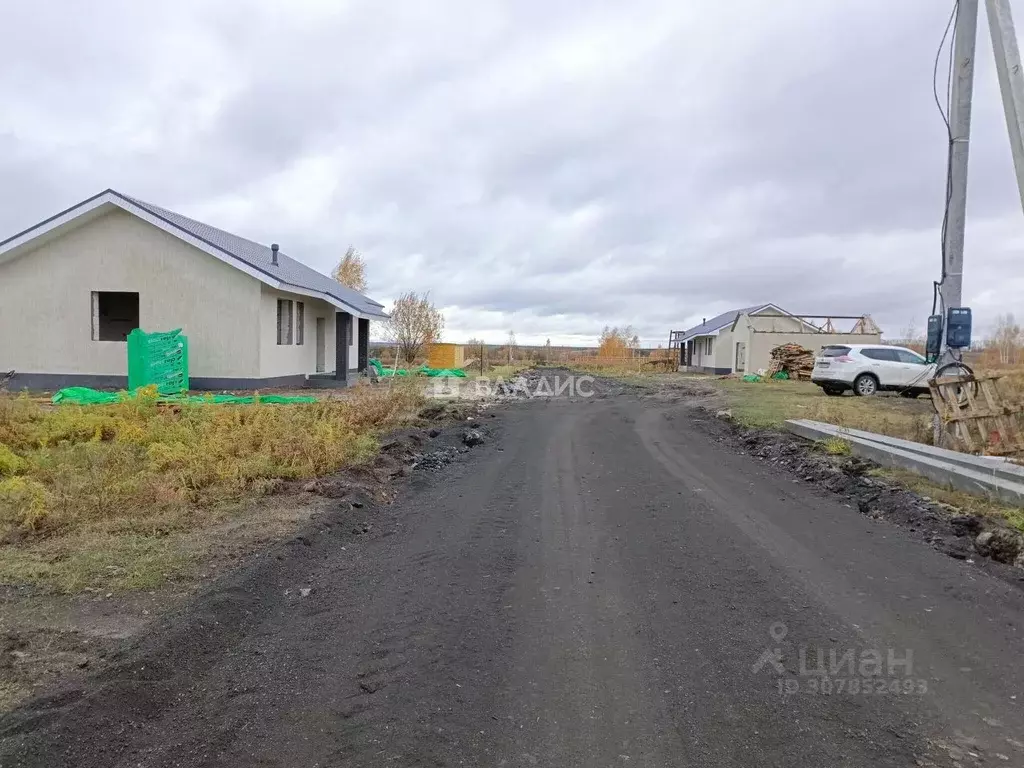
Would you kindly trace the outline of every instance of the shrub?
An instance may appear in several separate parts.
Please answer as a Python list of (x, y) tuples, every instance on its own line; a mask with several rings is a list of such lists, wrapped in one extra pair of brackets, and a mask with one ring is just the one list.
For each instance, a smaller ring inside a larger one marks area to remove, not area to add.
[(820, 442), (822, 448), (827, 454), (837, 456), (844, 456), (852, 454), (851, 446), (849, 442), (839, 437), (830, 437)]
[(24, 472), (28, 465), (26, 461), (15, 454), (11, 449), (0, 443), (0, 477), (9, 476), (13, 476)]

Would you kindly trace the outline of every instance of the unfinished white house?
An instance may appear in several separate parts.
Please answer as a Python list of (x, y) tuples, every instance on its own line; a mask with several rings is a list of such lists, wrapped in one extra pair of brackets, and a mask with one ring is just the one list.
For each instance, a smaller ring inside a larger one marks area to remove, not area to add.
[(676, 356), (680, 370), (721, 375), (752, 373), (769, 367), (771, 350), (777, 346), (792, 342), (818, 353), (823, 346), (839, 344), (878, 344), (881, 340), (881, 331), (869, 315), (855, 316), (829, 315), (794, 315), (773, 304), (762, 305), (730, 310), (687, 330), (671, 332), (669, 346)]
[(345, 386), (367, 365), (370, 320), (386, 318), (382, 305), (287, 256), (276, 244), (263, 245), (108, 189), (0, 243), (0, 372), (15, 371), (9, 387), (51, 390), (65, 386), (124, 387), (127, 383), (126, 336), (134, 327), (149, 332), (181, 329), (189, 339), (189, 366), (193, 389), (245, 389), (261, 387)]

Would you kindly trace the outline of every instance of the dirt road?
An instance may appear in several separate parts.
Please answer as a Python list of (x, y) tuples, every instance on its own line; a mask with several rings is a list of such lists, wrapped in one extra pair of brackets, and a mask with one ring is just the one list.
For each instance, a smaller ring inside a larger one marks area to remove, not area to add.
[[(1024, 765), (1024, 667), (1021, 662), (1024, 597), (1019, 588), (936, 552), (899, 529), (866, 517), (782, 472), (711, 439), (686, 407), (625, 394), (570, 401), (563, 398), (510, 406), (501, 414), (487, 443), (439, 475), (415, 474), (406, 499), (384, 510), (364, 511), (372, 532), (354, 534), (352, 513), (327, 520), (168, 621), (83, 690), (70, 690), (0, 721), (0, 765), (93, 768), (140, 766), (549, 766), (553, 768), (613, 766), (805, 766)], [(827, 683), (814, 671), (836, 666)]]

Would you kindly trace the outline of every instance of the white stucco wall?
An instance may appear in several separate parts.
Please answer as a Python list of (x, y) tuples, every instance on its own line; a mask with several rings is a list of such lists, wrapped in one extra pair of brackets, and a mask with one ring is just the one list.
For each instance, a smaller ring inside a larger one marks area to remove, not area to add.
[[(316, 373), (316, 317), (322, 317), (326, 319), (325, 372), (335, 372), (336, 349), (335, 345), (336, 309), (328, 303), (300, 295), (277, 290), (264, 285), (261, 289), (260, 308), (260, 378), (266, 378), (290, 375), (298, 373), (311, 374)], [(304, 342), (301, 346), (294, 343), (296, 337), (293, 331), (293, 345), (277, 345), (277, 299), (305, 302)], [(349, 371), (358, 370), (358, 335), (357, 320), (353, 317), (352, 343), (349, 348)]]
[(795, 343), (813, 352), (816, 357), (824, 346), (843, 344), (880, 344), (880, 334), (836, 334), (768, 332), (752, 332), (750, 336), (751, 341), (748, 347), (748, 371), (756, 372), (759, 368), (767, 368), (771, 363), (770, 351), (777, 346), (788, 343)]
[(693, 358), (689, 365), (699, 368), (715, 368), (715, 357), (718, 353), (719, 345), (719, 340), (717, 336), (712, 336), (711, 349), (711, 354), (708, 353), (708, 336), (700, 336), (691, 340), (693, 343)]
[(114, 211), (94, 220), (0, 266), (0, 369), (31, 373), (61, 373), (127, 375), (126, 343), (92, 340), (91, 291), (126, 291), (139, 293), (140, 326), (147, 331), (165, 331), (181, 327), (189, 339), (191, 377), (257, 377), (260, 372), (260, 282), (124, 211)]
[(756, 315), (741, 315), (737, 320), (737, 326), (745, 322), (749, 326), (758, 331), (769, 332), (805, 332), (814, 330), (814, 326), (807, 322), (795, 317), (780, 314), (771, 309), (767, 309)]
[(730, 326), (720, 330), (714, 344), (712, 365), (717, 369), (725, 369), (732, 370), (734, 362), (735, 352), (735, 342), (734, 335)]
[(813, 351), (816, 356), (823, 346), (838, 344), (880, 344), (880, 334), (824, 333), (806, 332), (814, 327), (796, 318), (790, 317), (741, 316), (737, 319), (733, 342), (732, 365), (735, 365), (735, 341), (747, 342), (747, 372), (755, 372), (770, 365), (771, 360), (770, 355), (771, 349), (786, 343), (795, 343)]

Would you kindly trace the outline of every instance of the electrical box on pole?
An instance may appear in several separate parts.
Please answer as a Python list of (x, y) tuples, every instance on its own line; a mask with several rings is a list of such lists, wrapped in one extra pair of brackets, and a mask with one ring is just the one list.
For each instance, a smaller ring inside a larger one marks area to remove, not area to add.
[(926, 356), (929, 361), (937, 360), (941, 351), (942, 337), (944, 326), (942, 315), (937, 314), (929, 317), (927, 325), (926, 348)]
[(952, 307), (947, 309), (946, 328), (946, 338), (948, 347), (956, 349), (970, 348), (971, 342), (971, 331), (972, 317), (970, 308)]

